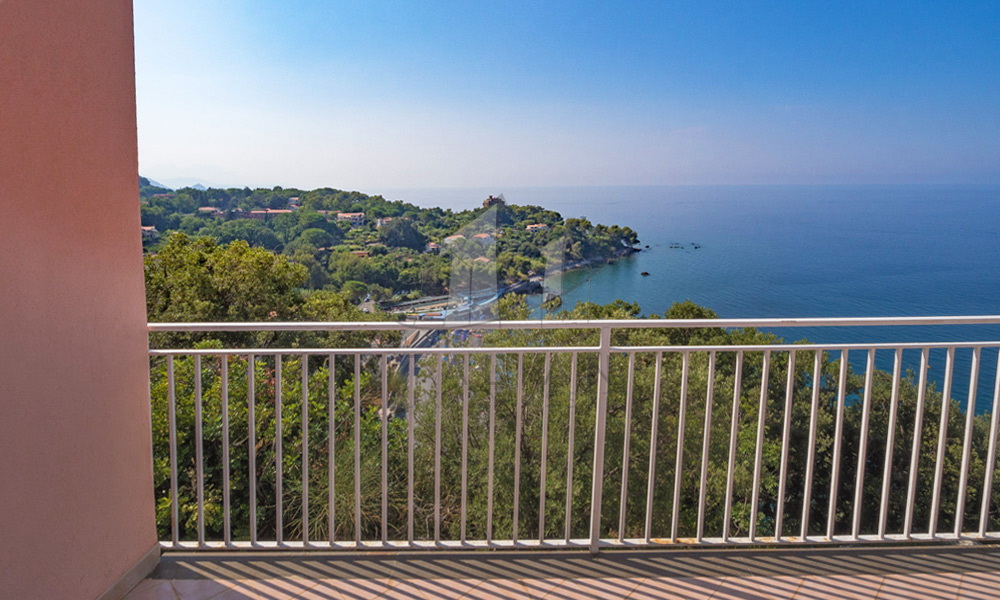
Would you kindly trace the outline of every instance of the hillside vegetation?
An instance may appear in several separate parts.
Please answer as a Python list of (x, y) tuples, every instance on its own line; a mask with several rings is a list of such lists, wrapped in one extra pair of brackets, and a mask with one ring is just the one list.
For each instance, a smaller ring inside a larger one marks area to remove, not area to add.
[[(639, 237), (629, 227), (596, 225), (583, 218), (567, 218), (537, 206), (517, 206), (492, 197), (480, 207), (457, 212), (438, 208), (425, 208), (360, 193), (324, 188), (309, 191), (276, 187), (272, 189), (205, 189), (185, 188), (175, 191), (142, 184), (140, 188), (142, 226), (155, 226), (160, 238), (146, 243), (147, 252), (157, 254), (169, 245), (172, 233), (179, 232), (193, 238), (211, 238), (221, 246), (237, 240), (282, 256), (305, 268), (306, 277), (299, 285), (306, 289), (342, 292), (355, 302), (367, 296), (377, 301), (396, 301), (449, 293), (453, 267), (487, 270), (500, 286), (524, 280), (546, 268), (546, 249), (555, 249), (561, 260), (600, 263), (633, 251)], [(353, 223), (337, 213), (364, 215)], [(488, 260), (488, 266), (466, 264), (478, 257)], [(489, 233), (487, 240), (472, 240), (473, 233)], [(459, 239), (445, 239), (463, 232), (470, 234)]]

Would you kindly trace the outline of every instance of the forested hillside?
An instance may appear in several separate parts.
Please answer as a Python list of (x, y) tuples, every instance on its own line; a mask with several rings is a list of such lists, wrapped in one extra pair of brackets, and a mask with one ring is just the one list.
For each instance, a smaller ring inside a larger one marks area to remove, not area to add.
[[(145, 242), (147, 253), (157, 254), (169, 244), (173, 233), (178, 232), (193, 238), (207, 237), (222, 245), (237, 241), (278, 254), (305, 268), (307, 276), (298, 284), (305, 289), (342, 292), (354, 302), (366, 296), (376, 301), (397, 301), (447, 293), (455, 256), (468, 256), (470, 262), (488, 242), (487, 261), (500, 286), (522, 280), (546, 268), (545, 249), (558, 245), (561, 260), (587, 260), (597, 264), (633, 251), (639, 237), (629, 227), (595, 225), (583, 218), (568, 218), (536, 206), (517, 206), (492, 197), (480, 207), (458, 212), (437, 208), (422, 208), (399, 201), (388, 201), (380, 196), (323, 188), (309, 191), (276, 187), (272, 189), (205, 189), (185, 188), (174, 191), (148, 185), (148, 179), (140, 178), (141, 225), (155, 228), (158, 237)], [(476, 233), (488, 233), (488, 238), (474, 240), (465, 228), (476, 222)], [(489, 227), (481, 226), (487, 212), (491, 220)]]

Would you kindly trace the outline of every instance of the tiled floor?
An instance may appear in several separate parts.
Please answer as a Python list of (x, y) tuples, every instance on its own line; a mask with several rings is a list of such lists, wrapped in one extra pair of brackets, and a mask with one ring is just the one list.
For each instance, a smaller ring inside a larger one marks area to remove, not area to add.
[(587, 553), (563, 552), (463, 553), (435, 552), (342, 554), (284, 553), (165, 554), (157, 570), (130, 593), (126, 600), (217, 600), (254, 599), (361, 600), (376, 598), (408, 600), (506, 598), (569, 600), (581, 598), (653, 600), (846, 599), (1000, 599), (1000, 546), (893, 547), (887, 548), (791, 549), (636, 551), (607, 551), (594, 558)]

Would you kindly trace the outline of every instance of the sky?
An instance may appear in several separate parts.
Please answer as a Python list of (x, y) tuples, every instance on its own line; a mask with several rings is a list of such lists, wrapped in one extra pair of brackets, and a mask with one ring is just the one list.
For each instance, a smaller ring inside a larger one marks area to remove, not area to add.
[(140, 174), (172, 186), (199, 180), (209, 185), (354, 189), (372, 193), (405, 188), (731, 184), (1000, 183), (1000, 13), (995, 2), (814, 2), (808, 1), (498, 2), (285, 0), (136, 0), (134, 8)]

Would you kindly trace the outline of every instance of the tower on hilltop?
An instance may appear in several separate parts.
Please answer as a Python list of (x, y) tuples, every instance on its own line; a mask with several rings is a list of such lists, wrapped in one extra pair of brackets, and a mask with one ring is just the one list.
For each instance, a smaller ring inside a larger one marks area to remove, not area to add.
[(502, 194), (495, 197), (491, 195), (483, 201), (483, 208), (489, 208), (495, 205), (501, 207), (505, 206), (505, 201)]

